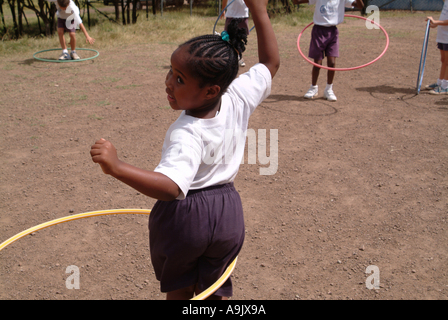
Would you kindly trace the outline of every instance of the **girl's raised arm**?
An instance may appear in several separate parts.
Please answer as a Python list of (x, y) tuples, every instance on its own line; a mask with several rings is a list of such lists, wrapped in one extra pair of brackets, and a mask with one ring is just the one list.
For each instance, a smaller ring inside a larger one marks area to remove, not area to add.
[(245, 0), (246, 5), (250, 11), (255, 25), (255, 29), (257, 34), (259, 62), (266, 65), (270, 72), (273, 79), (280, 65), (279, 51), (277, 42), (267, 11), (268, 0)]

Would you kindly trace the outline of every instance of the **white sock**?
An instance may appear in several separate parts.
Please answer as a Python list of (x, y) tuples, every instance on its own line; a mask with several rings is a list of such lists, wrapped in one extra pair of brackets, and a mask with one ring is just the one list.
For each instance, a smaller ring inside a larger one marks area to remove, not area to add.
[(68, 50), (67, 49), (63, 49), (63, 53), (68, 53)]
[(443, 80), (441, 79), (437, 79), (437, 85), (440, 86), (441, 86)]
[(325, 91), (326, 89), (326, 91), (331, 90), (332, 90), (333, 86), (333, 84), (327, 84), (326, 87)]
[(444, 80), (446, 79), (442, 80), (441, 85), (442, 89), (444, 89), (444, 90), (448, 88), (448, 80)]

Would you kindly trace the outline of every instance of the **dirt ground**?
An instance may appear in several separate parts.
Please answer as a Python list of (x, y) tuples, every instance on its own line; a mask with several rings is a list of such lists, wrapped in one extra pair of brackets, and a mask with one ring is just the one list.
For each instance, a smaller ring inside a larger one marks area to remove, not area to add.
[[(298, 34), (305, 26), (297, 26), (297, 32), (277, 32), (282, 64), (273, 84), (271, 96), (261, 104), (251, 118), (249, 128), (256, 132), (258, 141), (262, 140), (257, 129), (278, 130), (278, 169), (274, 175), (260, 175), (260, 168), (269, 165), (249, 164), (246, 157), (235, 182), (243, 201), (246, 225), (246, 240), (232, 276), (235, 300), (384, 299), (448, 299), (448, 216), (448, 96), (435, 96), (423, 91), (416, 96), (416, 83), (425, 25), (423, 12), (404, 17), (380, 19), (390, 37), (390, 46), (384, 57), (371, 66), (353, 71), (336, 73), (334, 89), (339, 101), (329, 102), (321, 98), (327, 71), (322, 71), (319, 79), (320, 97), (311, 101), (302, 98), (310, 84), (311, 65), (299, 55), (296, 44)], [(158, 163), (165, 131), (178, 116), (167, 104), (164, 83), (170, 55), (178, 44), (162, 42), (156, 46), (146, 44), (103, 51), (98, 43), (93, 47), (101, 52), (97, 59), (75, 63), (47, 63), (22, 55), (0, 59), (0, 142), (0, 242), (28, 228), (53, 219), (83, 212), (120, 208), (151, 208), (155, 202), (103, 173), (90, 159), (89, 150), (92, 143), (102, 137), (113, 141), (122, 159), (137, 166), (152, 170)], [(164, 299), (154, 275), (149, 255), (147, 215), (118, 215), (83, 219), (44, 229), (15, 242), (0, 252), (0, 299)], [(386, 39), (379, 30), (367, 30), (359, 19), (348, 19), (340, 26), (341, 50), (338, 67), (351, 67), (369, 62), (381, 53)], [(435, 46), (436, 32), (432, 29), (423, 85), (437, 80), (440, 64), (439, 53)], [(66, 268), (73, 265), (80, 269), (80, 289), (66, 289)], [(379, 269), (379, 289), (368, 289), (366, 268), (373, 265)], [(245, 57), (247, 68), (257, 62), (255, 37), (250, 37)], [(307, 52), (307, 41), (305, 35), (301, 47)], [(59, 51), (46, 54), (59, 56)]]

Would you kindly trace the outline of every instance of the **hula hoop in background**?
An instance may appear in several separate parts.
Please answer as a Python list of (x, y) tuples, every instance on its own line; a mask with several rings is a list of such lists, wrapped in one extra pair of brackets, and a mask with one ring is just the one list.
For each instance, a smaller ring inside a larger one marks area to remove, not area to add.
[[(54, 225), (85, 218), (98, 216), (118, 214), (142, 214), (149, 215), (152, 210), (142, 209), (115, 209), (111, 210), (107, 210), (88, 212), (64, 217), (52, 220), (38, 225), (30, 228), (19, 233), (8, 239), (0, 244), (0, 251), (9, 245), (18, 240), (32, 233)], [(190, 300), (204, 300), (218, 290), (230, 276), (234, 269), (237, 261), (237, 256), (227, 268), (223, 274), (215, 283), (198, 295)]]
[(386, 45), (382, 53), (376, 58), (370, 62), (359, 66), (347, 68), (334, 68), (328, 67), (315, 63), (306, 57), (303, 53), (300, 48), (300, 40), (302, 35), (306, 29), (312, 25), (313, 25), (313, 22), (312, 22), (306, 26), (298, 36), (297, 45), (299, 52), (304, 59), (311, 64), (317, 67), (332, 71), (348, 71), (358, 69), (369, 66), (378, 60), (384, 55), (387, 50), (389, 46), (389, 37), (385, 29), (377, 23), (367, 18), (360, 16), (345, 14), (344, 17), (349, 17), (356, 18), (368, 21), (372, 23), (380, 28), (384, 34), (386, 38)]
[[(213, 32), (214, 35), (215, 33), (216, 26), (220, 18), (224, 12), (235, 0), (232, 0), (220, 13), (214, 25)], [(255, 27), (254, 25), (249, 31), (249, 34)]]
[(425, 66), (427, 53), (427, 49), (429, 40), (430, 22), (428, 19), (427, 23), (425, 35), (424, 39), (423, 44), (418, 74), (417, 81), (417, 94), (419, 94), (421, 88), (423, 77)]
[(38, 54), (41, 53), (51, 51), (57, 51), (62, 49), (58, 48), (56, 49), (50, 49), (39, 51), (33, 54), (33, 59), (34, 57), (37, 61), (38, 60), (46, 62), (56, 62), (60, 63), (65, 62), (78, 62), (90, 60), (95, 58), (99, 56), (99, 52), (97, 50), (86, 48), (76, 48), (76, 50), (78, 50), (91, 51), (97, 53), (94, 56), (87, 58), (76, 60), (70, 59), (72, 60), (64, 60), (50, 59), (46, 59), (37, 57)]

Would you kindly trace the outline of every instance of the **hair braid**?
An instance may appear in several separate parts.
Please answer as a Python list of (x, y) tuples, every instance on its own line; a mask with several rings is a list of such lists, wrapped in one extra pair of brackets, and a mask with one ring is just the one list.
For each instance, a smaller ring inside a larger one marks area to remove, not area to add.
[(245, 49), (245, 44), (247, 44), (247, 37), (244, 32), (244, 30), (237, 27), (238, 21), (234, 21), (229, 26), (228, 31), (230, 38), (229, 42), (222, 40), (221, 36), (215, 35), (205, 35), (193, 38), (180, 46), (189, 46), (189, 53), (191, 56), (189, 60), (189, 68), (194, 75), (200, 80), (200, 85), (203, 86), (207, 84), (218, 85), (221, 87), (221, 93), (224, 93), (230, 84), (236, 77), (238, 73), (238, 60), (240, 56)]

